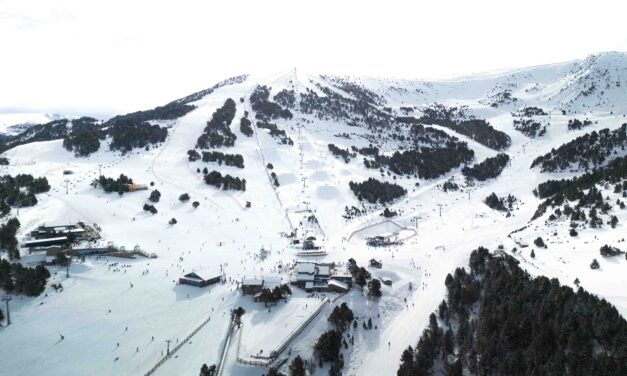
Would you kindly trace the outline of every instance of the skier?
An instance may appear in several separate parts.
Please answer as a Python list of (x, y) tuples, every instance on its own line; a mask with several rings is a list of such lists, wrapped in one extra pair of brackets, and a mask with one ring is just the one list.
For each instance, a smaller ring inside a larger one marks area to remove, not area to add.
[(61, 333), (60, 335), (60, 339), (61, 341), (64, 340), (64, 337)]

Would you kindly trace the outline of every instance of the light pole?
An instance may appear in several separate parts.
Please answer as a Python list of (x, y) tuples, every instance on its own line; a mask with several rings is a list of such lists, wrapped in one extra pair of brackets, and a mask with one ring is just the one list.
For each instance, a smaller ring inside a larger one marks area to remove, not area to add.
[(12, 298), (8, 296), (5, 296), (1, 299), (6, 303), (7, 319), (7, 326), (11, 324), (10, 320), (9, 303), (12, 299)]
[(167, 346), (167, 356), (171, 355), (170, 354), (170, 344), (171, 340), (166, 340)]

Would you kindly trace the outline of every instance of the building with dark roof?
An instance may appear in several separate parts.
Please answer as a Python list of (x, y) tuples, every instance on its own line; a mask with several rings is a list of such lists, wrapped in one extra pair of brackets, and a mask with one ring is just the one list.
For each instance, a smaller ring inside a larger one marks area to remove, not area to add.
[(220, 274), (210, 274), (203, 272), (192, 272), (185, 275), (179, 279), (179, 284), (183, 284), (195, 286), (199, 287), (203, 287), (220, 282), (221, 278)]
[(254, 295), (260, 293), (264, 287), (264, 280), (262, 279), (244, 279), (241, 283), (240, 287), (244, 295)]

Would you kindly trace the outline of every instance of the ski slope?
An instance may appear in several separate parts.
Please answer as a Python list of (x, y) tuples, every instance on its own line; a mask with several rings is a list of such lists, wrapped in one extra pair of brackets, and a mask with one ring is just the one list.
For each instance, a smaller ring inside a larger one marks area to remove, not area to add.
[[(315, 340), (330, 327), (326, 319), (334, 306), (346, 301), (361, 322), (371, 318), (377, 330), (350, 329), (356, 343), (343, 350), (347, 375), (395, 375), (402, 350), (416, 343), (431, 314), (445, 297), (444, 277), (454, 269), (467, 264), (470, 252), (479, 246), (510, 252), (516, 241), (531, 244), (538, 235), (548, 240), (554, 231), (560, 234), (532, 259), (527, 248), (513, 254), (530, 273), (558, 278), (562, 284), (573, 286), (577, 276), (584, 288), (612, 302), (623, 316), (627, 316), (625, 257), (605, 260), (597, 254), (600, 246), (609, 242), (623, 248), (627, 210), (620, 211), (618, 228), (583, 231), (576, 240), (567, 236), (567, 222), (546, 227), (540, 218), (512, 238), (508, 234), (527, 225), (540, 202), (531, 191), (543, 180), (570, 177), (573, 173), (542, 173), (529, 167), (534, 158), (594, 129), (621, 127), (627, 101), (626, 84), (608, 92), (606, 102), (597, 104), (592, 97), (577, 98), (575, 93), (597, 69), (627, 67), (625, 55), (608, 54), (589, 60), (431, 83), (355, 77), (355, 81), (384, 97), (389, 107), (420, 106), (437, 102), (468, 106), (469, 112), (510, 135), (513, 144), (506, 151), (512, 161), (498, 178), (466, 186), (460, 168), (433, 180), (399, 177), (394, 182), (406, 188), (409, 193), (388, 207), (401, 213), (393, 221), (418, 233), (400, 245), (378, 248), (367, 247), (363, 238), (350, 234), (382, 221), (381, 208), (349, 220), (342, 218), (345, 206), (361, 206), (347, 184), (372, 177), (383, 179), (378, 170), (364, 168), (361, 156), (347, 163), (329, 153), (328, 145), (367, 147), (366, 129), (299, 113), (293, 120), (276, 122), (294, 141), (294, 145), (281, 145), (265, 131), (256, 127), (252, 138), (239, 131), (239, 119), (251, 109), (247, 98), (258, 84), (268, 85), (274, 94), (284, 88), (301, 92), (325, 81), (316, 75), (292, 71), (265, 77), (252, 75), (242, 83), (222, 87), (193, 103), (199, 108), (172, 122), (165, 142), (147, 151), (136, 149), (124, 156), (110, 151), (106, 145), (87, 158), (76, 158), (62, 147), (62, 140), (24, 144), (2, 154), (12, 162), (0, 168), (3, 174), (27, 173), (48, 178), (52, 191), (38, 196), (38, 205), (13, 211), (22, 224), (18, 240), (41, 223), (97, 223), (102, 229), (103, 241), (131, 249), (136, 245), (157, 255), (157, 259), (125, 259), (89, 257), (71, 264), (68, 279), (64, 270), (53, 266), (46, 292), (37, 298), (14, 297), (11, 303), (11, 325), (0, 329), (0, 375), (27, 375), (41, 373), (60, 375), (144, 375), (164, 356), (168, 339), (172, 348), (206, 322), (199, 331), (155, 371), (156, 375), (197, 375), (202, 364), (218, 364), (230, 323), (230, 309), (244, 307), (243, 328), (235, 332), (227, 348), (223, 375), (263, 375), (266, 368), (238, 363), (237, 357), (267, 354), (300, 325), (321, 300), (295, 288), (293, 297), (269, 309), (236, 289), (242, 278), (270, 278), (287, 281), (290, 273), (284, 267), (298, 259), (289, 239), (280, 235), (295, 230), (317, 231), (328, 254), (315, 260), (343, 264), (351, 257), (364, 267), (372, 257), (382, 260), (383, 269), (369, 269), (374, 276), (392, 280), (392, 286), (382, 285), (383, 297), (376, 302), (357, 287), (327, 306), (288, 346), (291, 355), (311, 359)], [(229, 97), (237, 102), (237, 113), (230, 129), (238, 136), (234, 147), (219, 151), (243, 154), (245, 169), (187, 160), (187, 150), (192, 149), (211, 115)], [(151, 191), (109, 195), (89, 185), (100, 174), (113, 178), (123, 174), (162, 193), (155, 216), (141, 210)], [(530, 139), (513, 128), (511, 111), (523, 105), (543, 106), (550, 114), (550, 124), (544, 137)], [(205, 167), (247, 179), (247, 191), (221, 191), (205, 184), (196, 169)], [(225, 274), (226, 282), (201, 289), (176, 283), (179, 277), (193, 270)], [(510, 218), (487, 207), (482, 200), (492, 192), (500, 196), (511, 194), (519, 200)], [(486, 97), (506, 84), (521, 101), (518, 105), (493, 108), (484, 104)], [(468, 143), (477, 162), (498, 153), (450, 129), (434, 126)], [(578, 131), (567, 131), (566, 122), (574, 117), (592, 119), (596, 124)], [(312, 230), (301, 224), (304, 209), (316, 215), (319, 226)], [(451, 178), (462, 187), (456, 192), (443, 192), (440, 185)], [(272, 186), (266, 164), (272, 164), (281, 186)], [(588, 266), (593, 257), (601, 262), (601, 270), (593, 271)], [(398, 145), (387, 141), (380, 149), (392, 153)], [(27, 264), (35, 259), (24, 249), (22, 263)], [(344, 131), (353, 135), (350, 141), (333, 136)], [(257, 258), (261, 246), (270, 251), (266, 259)], [(187, 192), (192, 199), (183, 205), (177, 198)], [(51, 289), (50, 284), (62, 283), (62, 292)], [(195, 199), (201, 203), (196, 210), (190, 205)], [(171, 217), (177, 220), (176, 226), (167, 224)], [(327, 374), (323, 366), (315, 374)], [(74, 175), (62, 175), (69, 168)]]

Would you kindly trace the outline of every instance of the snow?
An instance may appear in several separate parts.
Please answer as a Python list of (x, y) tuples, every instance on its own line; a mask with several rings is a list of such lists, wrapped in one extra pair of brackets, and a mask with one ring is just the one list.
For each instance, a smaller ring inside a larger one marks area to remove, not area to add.
[[(329, 327), (327, 316), (336, 305), (346, 302), (359, 318), (359, 324), (371, 317), (377, 329), (354, 329), (355, 344), (344, 351), (347, 375), (395, 374), (402, 351), (409, 345), (415, 346), (429, 315), (445, 297), (444, 278), (457, 267), (467, 265), (469, 253), (479, 245), (493, 250), (502, 245), (507, 253), (515, 246), (513, 238), (532, 245), (536, 236), (542, 236), (549, 248), (535, 249), (536, 259), (528, 257), (531, 247), (512, 254), (532, 274), (559, 278), (561, 283), (574, 287), (575, 277), (587, 290), (605, 298), (627, 316), (627, 297), (622, 286), (627, 282), (624, 257), (602, 258), (597, 249), (606, 242), (624, 249), (626, 211), (615, 208), (619, 218), (619, 227), (582, 231), (577, 239), (567, 236), (567, 222), (546, 227), (542, 218), (511, 238), (507, 234), (528, 224), (540, 201), (531, 192), (543, 180), (573, 176), (573, 172), (542, 173), (530, 167), (532, 159), (584, 133), (607, 127), (616, 129), (625, 119), (610, 113), (620, 111), (619, 103), (627, 103), (625, 91), (612, 91), (612, 99), (590, 113), (589, 97), (578, 106), (575, 100), (564, 117), (559, 109), (567, 95), (556, 96), (558, 86), (576, 92), (565, 77), (580, 63), (535, 67), (517, 71), (426, 84), (418, 81), (362, 79), (360, 83), (386, 97), (389, 106), (423, 105), (436, 101), (469, 106), (469, 111), (510, 135), (513, 145), (506, 151), (512, 159), (500, 177), (466, 187), (459, 169), (433, 180), (398, 177), (393, 182), (402, 185), (409, 193), (388, 207), (399, 212), (392, 225), (379, 215), (383, 207), (348, 221), (342, 218), (345, 206), (361, 207), (347, 183), (372, 177), (392, 181), (377, 170), (365, 170), (360, 155), (348, 164), (329, 153), (328, 143), (367, 146), (367, 141), (359, 137), (368, 131), (307, 115), (300, 131), (296, 120), (276, 122), (294, 141), (294, 145), (281, 145), (264, 131), (250, 138), (239, 132), (239, 122), (249, 103), (241, 104), (258, 83), (272, 87), (272, 95), (294, 83), (297, 93), (311, 87), (310, 79), (322, 84), (326, 81), (301, 72), (281, 73), (270, 77), (251, 76), (239, 85), (224, 86), (194, 103), (199, 107), (173, 123), (165, 143), (146, 151), (136, 150), (126, 155), (110, 152), (106, 145), (88, 158), (75, 158), (62, 147), (62, 140), (19, 145), (5, 153), (12, 165), (0, 167), (3, 174), (28, 173), (48, 177), (52, 190), (39, 196), (36, 207), (20, 208), (18, 217), (22, 225), (17, 238), (21, 239), (41, 223), (97, 223), (102, 228), (103, 241), (156, 253), (157, 259), (85, 257), (85, 261), (75, 260), (66, 279), (64, 268), (50, 267), (52, 275), (45, 293), (35, 298), (15, 297), (11, 303), (11, 325), (0, 329), (2, 372), (19, 369), (18, 374), (54, 373), (63, 375), (145, 375), (164, 355), (167, 339), (173, 348), (202, 324), (207, 323), (156, 371), (156, 375), (197, 375), (202, 364), (218, 364), (230, 325), (230, 310), (242, 306), (246, 311), (241, 329), (236, 331), (228, 345), (224, 374), (260, 375), (267, 371), (263, 368), (237, 362), (277, 348), (295, 332), (297, 335), (288, 345), (292, 356), (312, 357), (312, 344)], [(316, 258), (316, 262), (336, 262), (341, 269), (352, 256), (364, 268), (373, 257), (383, 262), (383, 269), (369, 269), (373, 276), (393, 281), (391, 286), (382, 285), (383, 296), (377, 302), (356, 288), (342, 296), (333, 293), (312, 296), (293, 286), (294, 295), (272, 307), (254, 302), (235, 288), (244, 279), (264, 279), (287, 283), (298, 250), (281, 234), (300, 228), (299, 235), (312, 232), (328, 255)], [(237, 114), (230, 129), (238, 136), (234, 147), (219, 151), (243, 154), (245, 169), (186, 160), (213, 111), (228, 98), (237, 99)], [(513, 129), (511, 108), (488, 108), (481, 102), (495, 85), (513, 84), (512, 94), (528, 105), (539, 105), (550, 112), (550, 125), (544, 138), (530, 139)], [(161, 191), (155, 216), (141, 210), (150, 191), (108, 195), (90, 186), (101, 170), (104, 176), (117, 177), (121, 173)], [(224, 192), (205, 185), (196, 168), (216, 169), (247, 180), (247, 192)], [(190, 272), (225, 273), (225, 281), (204, 288), (177, 284), (178, 278)], [(494, 191), (498, 196), (513, 194), (519, 200), (511, 218), (490, 209), (481, 202)], [(399, 232), (402, 244), (377, 248), (365, 246), (365, 237), (387, 232)], [(498, 153), (448, 129), (437, 127), (469, 143), (478, 161)], [(577, 116), (599, 122), (580, 131), (566, 131), (567, 120)], [(463, 188), (457, 192), (444, 192), (438, 186), (453, 177)], [(266, 171), (267, 162), (273, 164), (280, 187), (272, 187)], [(191, 201), (200, 201), (200, 208), (178, 202), (179, 194), (190, 193)], [(592, 258), (599, 260), (601, 269), (594, 271), (588, 267)], [(353, 134), (350, 142), (333, 135), (344, 132)], [(399, 147), (393, 142), (382, 145), (386, 153)], [(257, 251), (263, 246), (270, 251), (263, 261)], [(315, 214), (318, 225), (307, 222), (307, 216)], [(62, 283), (63, 289), (57, 292), (50, 285)], [(71, 168), (74, 174), (64, 177), (63, 170)], [(537, 91), (526, 91), (533, 84), (540, 84)], [(173, 216), (179, 222), (172, 226), (167, 223)]]

